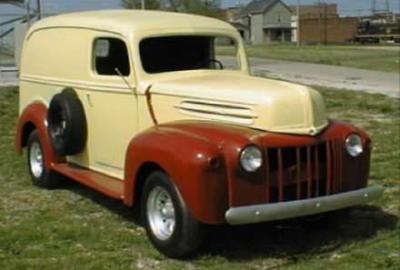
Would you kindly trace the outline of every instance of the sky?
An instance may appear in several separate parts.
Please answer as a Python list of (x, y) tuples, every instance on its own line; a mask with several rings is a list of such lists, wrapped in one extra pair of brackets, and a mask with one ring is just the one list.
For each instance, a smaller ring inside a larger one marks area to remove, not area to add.
[[(373, 0), (321, 0), (320, 2), (327, 3), (334, 3), (338, 4), (338, 8), (341, 15), (346, 16), (350, 16), (367, 15), (371, 12), (372, 4)], [(240, 2), (243, 4), (247, 4), (251, 0), (226, 0), (222, 2), (226, 6), (235, 6)], [(400, 12), (400, 0), (389, 0), (389, 5), (392, 10), (396, 12)], [(318, 0), (299, 0), (301, 4), (313, 4), (318, 3)], [(375, 0), (378, 4), (379, 9), (384, 8), (386, 0)], [(297, 4), (298, 0), (284, 0), (282, 1), (289, 5), (293, 5)]]
[[(121, 8), (121, 0), (41, 0), (44, 4), (44, 11), (47, 13), (55, 13), (77, 11), (84, 10)], [(345, 16), (353, 16), (369, 14), (372, 6), (372, 0), (320, 0), (321, 2), (332, 3), (337, 3), (341, 14)], [(240, 3), (241, 5), (247, 4), (251, 0), (222, 0), (222, 7), (229, 7), (234, 6)], [(0, 5), (0, 17), (6, 13), (14, 13), (20, 10), (8, 5)], [(388, 0), (389, 2), (390, 8), (396, 12), (400, 12), (400, 0)], [(318, 0), (300, 0), (300, 4), (311, 4), (318, 3)], [(298, 0), (282, 0), (289, 5), (296, 4)], [(381, 2), (383, 7), (386, 0), (376, 0), (377, 2)]]

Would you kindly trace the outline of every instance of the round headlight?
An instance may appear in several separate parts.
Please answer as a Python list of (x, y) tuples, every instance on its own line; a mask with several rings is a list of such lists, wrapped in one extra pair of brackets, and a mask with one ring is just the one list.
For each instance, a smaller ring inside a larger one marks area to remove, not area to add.
[(254, 146), (247, 146), (241, 153), (240, 158), (240, 162), (243, 169), (249, 172), (254, 172), (258, 170), (262, 165), (263, 160), (262, 156), (262, 152), (258, 147)]
[(353, 157), (356, 157), (360, 155), (363, 151), (363, 147), (362, 140), (360, 136), (355, 134), (353, 134), (348, 137), (347, 138), (345, 142), (346, 149), (349, 155)]

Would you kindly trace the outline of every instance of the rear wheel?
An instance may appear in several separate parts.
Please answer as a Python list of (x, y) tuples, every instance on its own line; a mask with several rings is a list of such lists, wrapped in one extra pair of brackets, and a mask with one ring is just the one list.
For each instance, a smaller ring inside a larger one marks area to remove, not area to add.
[(28, 139), (27, 146), (27, 155), (28, 167), (30, 175), (31, 175), (32, 181), (35, 185), (40, 187), (49, 189), (56, 188), (60, 183), (59, 177), (53, 172), (49, 170), (46, 166), (46, 159), (45, 154), (43, 150), (43, 146), (40, 140), (39, 134), (37, 130), (34, 130), (30, 135)]
[(204, 225), (194, 219), (188, 210), (177, 189), (172, 183), (167, 175), (162, 172), (155, 172), (148, 177), (144, 187), (141, 204), (142, 216), (148, 237), (156, 248), (162, 253), (173, 258), (180, 258), (192, 255), (198, 248), (204, 238)]

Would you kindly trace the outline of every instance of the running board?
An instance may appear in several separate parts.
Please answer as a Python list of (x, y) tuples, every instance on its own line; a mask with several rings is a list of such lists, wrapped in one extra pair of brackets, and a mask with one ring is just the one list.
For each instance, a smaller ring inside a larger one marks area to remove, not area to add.
[(52, 166), (52, 170), (80, 183), (96, 190), (112, 198), (119, 200), (124, 200), (124, 181), (114, 178), (83, 168), (73, 166), (66, 163), (59, 163)]

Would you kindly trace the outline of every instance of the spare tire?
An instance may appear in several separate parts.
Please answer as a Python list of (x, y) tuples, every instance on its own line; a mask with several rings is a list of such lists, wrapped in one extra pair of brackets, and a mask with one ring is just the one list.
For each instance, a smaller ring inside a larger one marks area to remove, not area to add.
[(47, 117), (48, 127), (48, 131), (52, 145), (56, 153), (61, 156), (74, 155), (81, 153), (85, 147), (87, 139), (87, 125), (84, 108), (76, 93), (71, 89), (67, 89), (60, 93), (55, 95), (52, 99), (50, 103)]

